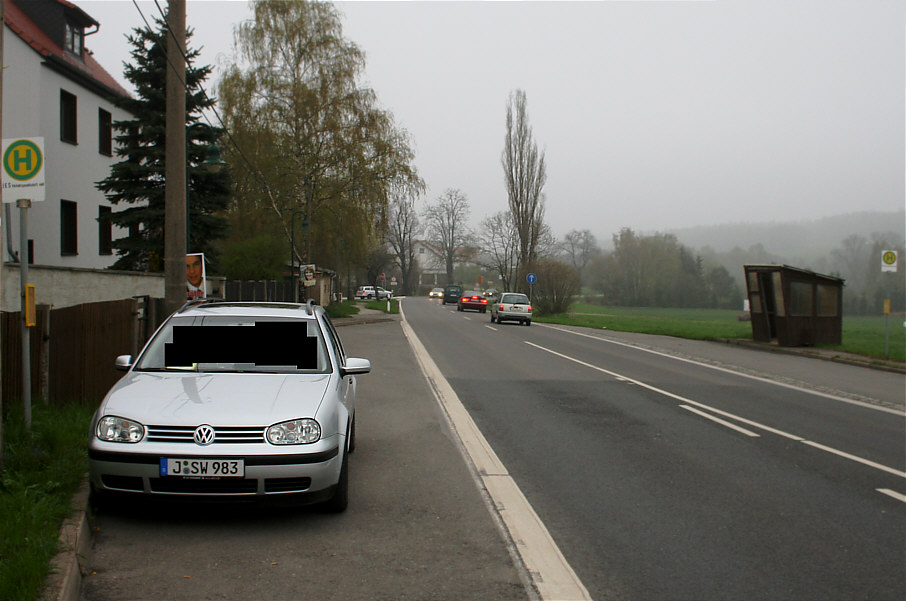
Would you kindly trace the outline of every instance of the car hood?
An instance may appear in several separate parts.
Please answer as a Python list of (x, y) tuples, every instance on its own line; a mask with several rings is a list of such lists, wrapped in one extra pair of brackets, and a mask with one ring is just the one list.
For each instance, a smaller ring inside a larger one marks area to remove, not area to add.
[(284, 420), (305, 417), (315, 418), (330, 381), (330, 376), (326, 374), (301, 375), (297, 374), (163, 373), (130, 372), (111, 389), (100, 408), (100, 415), (114, 415), (135, 420), (148, 425), (194, 425), (205, 423), (217, 426), (264, 426)]

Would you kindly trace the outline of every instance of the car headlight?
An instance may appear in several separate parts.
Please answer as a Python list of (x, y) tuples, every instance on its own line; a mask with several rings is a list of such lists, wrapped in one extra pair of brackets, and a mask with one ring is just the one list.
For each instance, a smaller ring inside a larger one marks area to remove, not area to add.
[(315, 420), (306, 418), (287, 421), (270, 426), (267, 430), (266, 435), (268, 442), (275, 445), (310, 444), (318, 441), (321, 436), (321, 429), (319, 424)]
[(101, 440), (113, 442), (134, 443), (141, 441), (144, 436), (145, 430), (144, 426), (137, 422), (124, 418), (113, 416), (106, 416), (99, 420), (96, 429), (96, 435)]

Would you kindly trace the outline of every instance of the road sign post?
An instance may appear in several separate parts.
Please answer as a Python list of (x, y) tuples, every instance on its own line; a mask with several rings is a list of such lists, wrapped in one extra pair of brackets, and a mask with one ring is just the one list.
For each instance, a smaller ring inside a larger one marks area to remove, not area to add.
[(538, 279), (536, 273), (528, 273), (526, 277), (527, 282), (530, 284), (530, 292), (529, 297), (531, 301), (533, 294), (533, 285)]
[[(881, 257), (881, 271), (888, 274), (897, 272), (898, 254), (896, 250), (883, 250)], [(890, 310), (890, 280), (892, 276), (888, 275), (885, 279), (887, 284), (887, 293), (884, 302), (885, 326), (885, 357), (889, 358), (889, 332)]]
[(2, 189), (16, 200), (20, 218), (20, 250), (19, 254), (20, 276), (21, 335), (22, 397), (26, 430), (30, 432), (31, 420), (31, 386), (30, 347), (28, 317), (28, 211), (33, 201), (45, 201), (45, 168), (43, 138), (4, 139), (2, 153)]

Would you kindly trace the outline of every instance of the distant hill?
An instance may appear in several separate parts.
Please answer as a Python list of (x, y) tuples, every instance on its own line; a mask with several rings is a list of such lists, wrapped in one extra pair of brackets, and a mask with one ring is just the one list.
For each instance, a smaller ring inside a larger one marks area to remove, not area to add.
[(860, 235), (871, 241), (875, 234), (893, 234), (893, 243), (902, 244), (906, 236), (906, 210), (893, 212), (860, 212), (819, 219), (812, 221), (790, 222), (734, 223), (712, 226), (701, 226), (670, 230), (684, 246), (699, 250), (708, 247), (719, 253), (728, 252), (735, 248), (747, 249), (760, 243), (768, 252), (789, 261), (798, 260), (808, 262), (818, 261), (840, 246), (842, 241), (852, 235)]

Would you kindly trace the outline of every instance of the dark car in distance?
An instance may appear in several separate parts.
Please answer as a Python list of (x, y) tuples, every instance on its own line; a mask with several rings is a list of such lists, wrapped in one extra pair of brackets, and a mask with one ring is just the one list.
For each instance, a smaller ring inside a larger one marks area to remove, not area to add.
[(454, 285), (448, 285), (444, 288), (444, 292), (442, 302), (445, 305), (449, 303), (453, 304), (457, 304), (463, 292), (463, 286), (452, 284)]
[(458, 310), (463, 311), (467, 309), (474, 310), (484, 313), (487, 311), (488, 303), (488, 299), (479, 291), (470, 290), (470, 291), (463, 292), (458, 301)]

